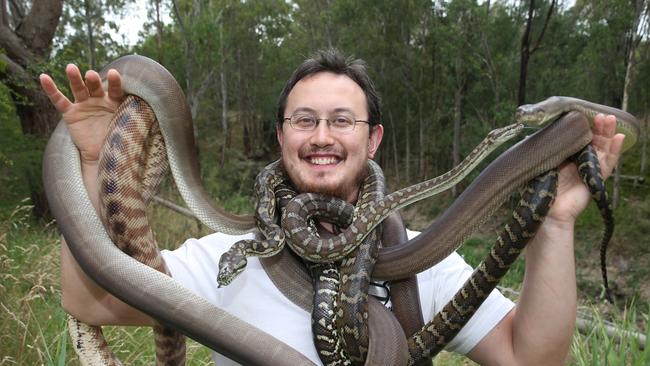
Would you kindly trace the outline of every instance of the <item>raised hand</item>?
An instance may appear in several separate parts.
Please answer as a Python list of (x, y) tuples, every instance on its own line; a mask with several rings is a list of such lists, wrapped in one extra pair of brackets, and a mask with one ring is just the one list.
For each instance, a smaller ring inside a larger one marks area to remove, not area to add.
[(61, 113), (66, 122), (73, 140), (80, 152), (82, 163), (96, 163), (106, 136), (109, 123), (114, 114), (124, 97), (124, 92), (122, 88), (120, 74), (115, 70), (109, 70), (107, 75), (108, 83), (108, 88), (106, 92), (102, 87), (99, 74), (92, 70), (87, 71), (84, 79), (76, 65), (68, 64), (65, 70), (74, 99), (73, 103), (59, 90), (51, 77), (45, 74), (40, 75), (41, 86), (54, 106)]

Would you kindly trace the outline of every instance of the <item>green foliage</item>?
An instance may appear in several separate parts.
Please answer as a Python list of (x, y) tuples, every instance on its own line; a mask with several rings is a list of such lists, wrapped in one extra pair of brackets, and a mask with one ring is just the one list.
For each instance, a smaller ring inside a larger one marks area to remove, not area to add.
[[(95, 37), (94, 57), (98, 68), (122, 54), (135, 52), (156, 59), (172, 72), (184, 89), (195, 113), (203, 178), (209, 192), (230, 212), (251, 213), (253, 180), (259, 169), (277, 157), (274, 130), (277, 96), (295, 66), (319, 48), (335, 47), (364, 60), (383, 98), (384, 144), (378, 157), (393, 187), (399, 188), (450, 170), (456, 95), (460, 99), (461, 155), (466, 155), (491, 129), (512, 122), (518, 84), (519, 51), (528, 2), (455, 0), (441, 1), (408, 0), (399, 2), (381, 0), (283, 1), (259, 0), (176, 1), (178, 14), (170, 1), (162, 1), (162, 10), (171, 14), (172, 22), (163, 25), (159, 40), (153, 17), (146, 25), (139, 44), (129, 50), (112, 21), (129, 0), (67, 1), (52, 55), (47, 64), (30, 64), (30, 71), (51, 73), (63, 91), (70, 96), (63, 69), (71, 61), (85, 70), (90, 64), (88, 21)], [(64, 331), (57, 274), (58, 240), (50, 225), (29, 218), (31, 184), (40, 184), (40, 163), (44, 142), (22, 134), (12, 98), (21, 103), (30, 102), (0, 84), (0, 231), (0, 300), (9, 316), (1, 318), (0, 360), (22, 364), (62, 364), (75, 357)], [(570, 7), (563, 5), (555, 9), (541, 45), (530, 59), (527, 98), (531, 103), (553, 95), (571, 95), (614, 106), (621, 106), (627, 52), (635, 14), (629, 0), (603, 1), (577, 1)], [(647, 239), (650, 234), (648, 183), (634, 185), (623, 179), (621, 202), (616, 212), (617, 227), (610, 251), (609, 272), (618, 299), (640, 298), (644, 305), (650, 295)], [(579, 219), (576, 230), (577, 276), (581, 298), (597, 298), (601, 291), (597, 252), (601, 225), (598, 211), (591, 206)], [(602, 327), (584, 337), (576, 335), (571, 364), (647, 364), (647, 352), (636, 351), (633, 342), (617, 343), (602, 335)], [(190, 236), (204, 235), (208, 231), (194, 220), (182, 219), (164, 209), (151, 209), (159, 241), (171, 249)], [(650, 47), (647, 30), (637, 53), (636, 77), (630, 98), (629, 111), (647, 119), (650, 96)], [(113, 328), (108, 333), (128, 362), (148, 362), (152, 358), (148, 331)], [(471, 238), (459, 251), (474, 266), (482, 260), (495, 238), (496, 225), (491, 225)], [(452, 200), (449, 194), (407, 210), (412, 228), (424, 228)], [(630, 329), (637, 324), (647, 328), (646, 307), (640, 304), (634, 320), (631, 310), (611, 316)], [(641, 149), (637, 146), (625, 155), (621, 171), (627, 176), (641, 172)], [(532, 39), (537, 40), (550, 0), (537, 1)], [(524, 262), (519, 259), (502, 284), (517, 289), (522, 280)], [(467, 364), (466, 359), (444, 353), (436, 364)], [(162, 191), (164, 196), (180, 203), (171, 183)], [(208, 351), (202, 350), (191, 363), (206, 363)]]
[[(615, 325), (600, 316), (598, 309), (592, 309), (589, 313), (594, 319), (592, 328), (584, 332), (585, 334), (579, 337), (575, 337), (572, 346), (572, 360), (571, 364), (581, 366), (612, 365), (629, 365), (638, 366), (647, 365), (650, 361), (650, 333), (639, 333), (647, 336), (642, 350), (638, 338), (628, 335), (632, 333), (638, 333), (638, 323), (643, 323), (647, 325), (647, 317), (648, 309), (639, 308), (636, 304), (632, 303), (621, 312), (615, 316), (618, 320)], [(606, 327), (616, 325), (617, 329), (613, 334), (608, 334)]]
[(44, 147), (44, 141), (29, 135), (23, 135), (20, 129), (20, 125), (7, 87), (0, 83), (0, 188), (0, 214), (14, 208), (11, 204), (24, 197), (29, 196), (31, 187), (40, 186), (41, 164), (42, 151)]

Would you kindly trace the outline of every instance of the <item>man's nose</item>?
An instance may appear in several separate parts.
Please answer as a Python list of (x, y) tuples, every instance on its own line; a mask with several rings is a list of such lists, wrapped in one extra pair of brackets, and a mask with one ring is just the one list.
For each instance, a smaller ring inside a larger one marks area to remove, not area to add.
[(316, 127), (312, 132), (311, 140), (312, 144), (319, 146), (325, 146), (330, 145), (334, 143), (334, 138), (333, 140), (332, 132), (329, 127), (328, 121), (325, 119), (320, 119)]

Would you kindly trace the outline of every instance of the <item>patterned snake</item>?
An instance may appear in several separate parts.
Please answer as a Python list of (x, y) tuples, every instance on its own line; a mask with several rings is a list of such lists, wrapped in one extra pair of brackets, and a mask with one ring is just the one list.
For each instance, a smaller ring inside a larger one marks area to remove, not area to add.
[[(157, 271), (135, 261), (115, 247), (94, 210), (83, 187), (79, 166), (79, 156), (62, 122), (52, 136), (44, 155), (44, 179), (52, 210), (75, 258), (90, 277), (122, 300), (230, 358), (243, 364), (276, 365), (304, 365), (312, 363), (301, 354), (274, 338), (214, 306)], [(406, 278), (431, 266), (450, 254), (470, 232), (503, 202), (516, 188), (567, 159), (592, 141), (589, 119), (575, 114), (563, 118), (515, 146), (495, 160), (463, 193), (455, 203), (425, 232), (411, 241), (380, 249), (373, 277), (393, 280)], [(153, 108), (166, 144), (172, 174), (186, 203), (199, 219), (214, 230), (229, 233), (242, 233), (256, 230), (252, 217), (230, 217), (214, 207), (201, 185), (196, 161), (193, 155), (193, 140), (187, 107), (182, 92), (169, 73), (156, 63), (143, 57), (129, 56), (116, 61), (104, 69), (115, 68), (122, 74), (125, 92), (142, 97)], [(403, 342), (391, 327), (396, 323), (393, 318), (384, 314), (381, 305), (371, 298), (369, 303), (370, 343), (367, 362), (383, 363), (391, 355), (403, 360)], [(284, 252), (262, 261), (274, 283), (284, 282), (280, 290), (302, 306), (311, 308), (311, 286), (302, 274), (306, 271), (292, 265), (295, 259)], [(587, 108), (617, 115), (619, 130), (626, 134), (626, 147), (631, 146), (630, 140), (638, 134), (638, 122), (631, 116), (617, 110), (609, 111), (595, 105)], [(564, 100), (549, 103), (556, 108)], [(254, 343), (263, 347), (248, 347)]]

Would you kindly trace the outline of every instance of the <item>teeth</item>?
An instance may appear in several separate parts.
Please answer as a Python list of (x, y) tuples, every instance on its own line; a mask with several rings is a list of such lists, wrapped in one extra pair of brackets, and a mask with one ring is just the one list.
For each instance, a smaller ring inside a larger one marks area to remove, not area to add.
[(338, 159), (335, 157), (311, 157), (309, 160), (311, 164), (321, 165), (334, 164), (338, 162)]

